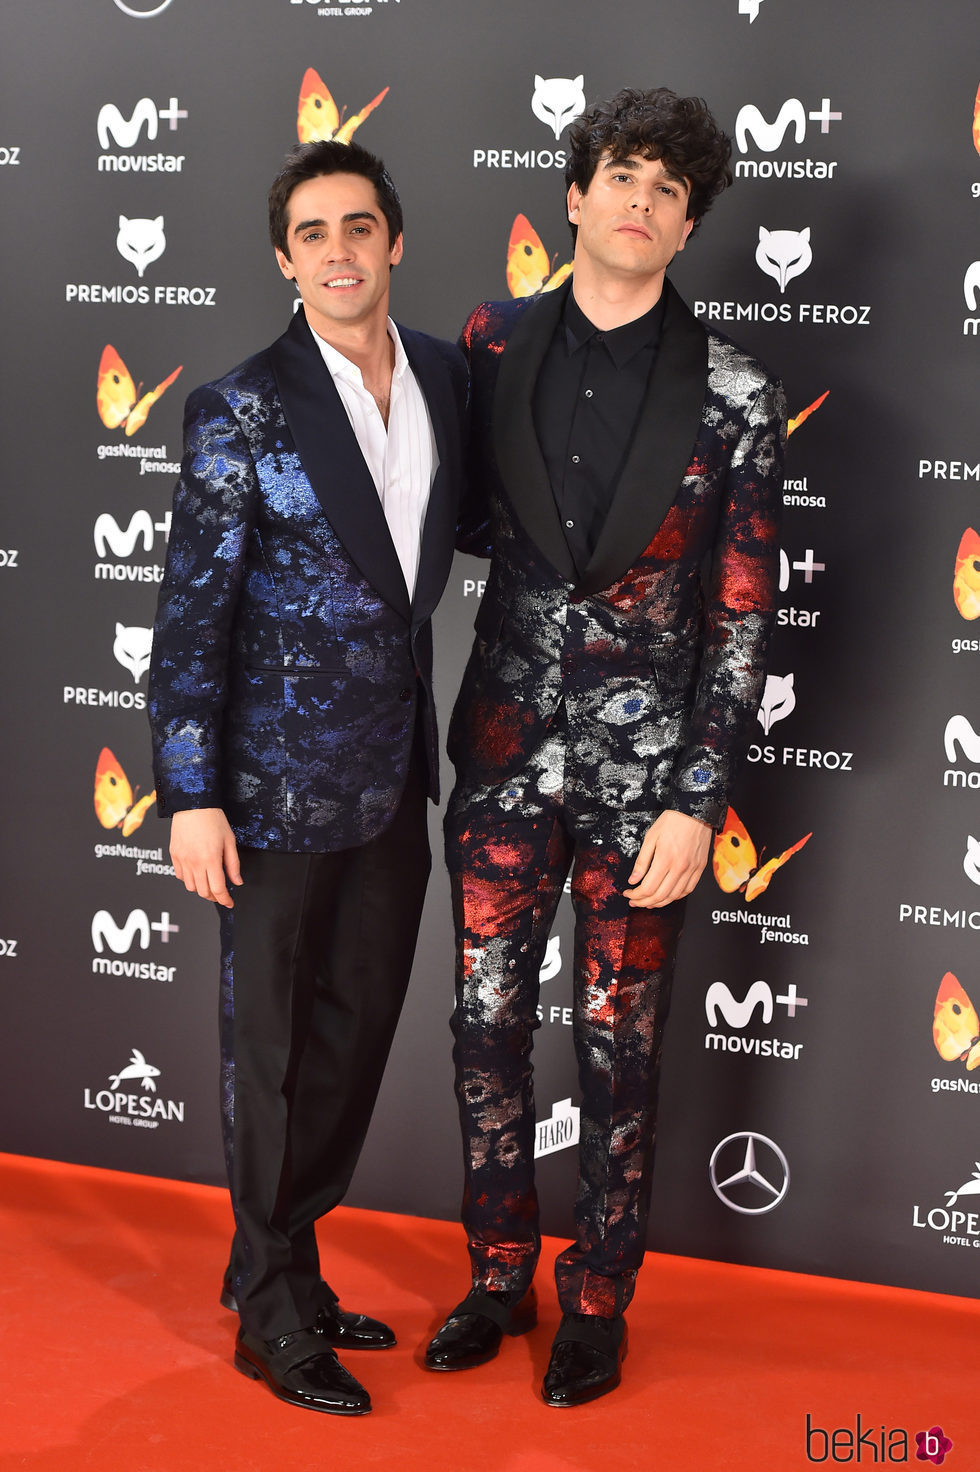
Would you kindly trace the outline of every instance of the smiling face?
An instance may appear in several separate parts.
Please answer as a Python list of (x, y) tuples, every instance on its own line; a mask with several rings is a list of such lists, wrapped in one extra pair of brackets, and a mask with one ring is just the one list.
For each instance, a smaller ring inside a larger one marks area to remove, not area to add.
[(294, 189), (288, 200), (286, 239), (289, 255), (277, 248), (275, 254), (283, 275), (296, 282), (310, 326), (329, 342), (347, 339), (351, 330), (375, 323), (383, 326), (388, 314), (390, 269), (402, 256), (402, 235), (389, 244), (388, 227), (371, 181), (356, 174), (332, 173), (304, 181)]
[(633, 157), (613, 161), (608, 152), (603, 154), (585, 194), (573, 183), (568, 192), (568, 217), (578, 228), (575, 252), (575, 279), (581, 281), (584, 274), (595, 282), (652, 285), (662, 281), (666, 266), (684, 245), (695, 223), (687, 214), (690, 189), (687, 181), (673, 173), (660, 159)]

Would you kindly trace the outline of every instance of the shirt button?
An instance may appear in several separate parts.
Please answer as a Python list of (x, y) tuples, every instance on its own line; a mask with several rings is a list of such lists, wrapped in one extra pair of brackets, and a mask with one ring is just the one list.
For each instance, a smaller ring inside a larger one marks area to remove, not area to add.
[(570, 529), (574, 527), (574, 520), (566, 520), (565, 524), (566, 528)]
[(576, 464), (580, 463), (580, 456), (574, 453), (571, 457), (571, 463)]
[(604, 342), (604, 337), (602, 333), (597, 333), (595, 339), (598, 342)]
[(593, 398), (593, 391), (590, 389), (586, 389), (584, 396), (588, 399)]

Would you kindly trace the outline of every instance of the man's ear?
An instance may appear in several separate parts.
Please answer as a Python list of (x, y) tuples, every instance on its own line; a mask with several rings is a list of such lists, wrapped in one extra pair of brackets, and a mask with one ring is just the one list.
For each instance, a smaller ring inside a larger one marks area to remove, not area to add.
[(295, 271), (292, 263), (288, 256), (279, 248), (275, 246), (275, 256), (280, 270), (286, 279), (291, 280), (295, 280)]

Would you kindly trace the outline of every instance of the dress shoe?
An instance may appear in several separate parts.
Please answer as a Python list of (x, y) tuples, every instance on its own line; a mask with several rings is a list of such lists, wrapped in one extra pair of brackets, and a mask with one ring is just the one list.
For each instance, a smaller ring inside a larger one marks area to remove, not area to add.
[(544, 1378), (542, 1393), (546, 1404), (559, 1407), (575, 1406), (594, 1400), (616, 1388), (621, 1381), (621, 1365), (627, 1351), (627, 1335), (625, 1322), (621, 1316), (605, 1318), (577, 1313), (565, 1313), (555, 1338), (548, 1369)]
[(461, 1370), (483, 1364), (496, 1356), (504, 1334), (516, 1336), (526, 1333), (537, 1324), (537, 1308), (535, 1291), (532, 1286), (526, 1293), (473, 1290), (452, 1312), (426, 1349), (424, 1360), (425, 1369), (439, 1371)]
[[(324, 1296), (329, 1296), (329, 1301), (318, 1313), (317, 1328), (324, 1334), (330, 1345), (338, 1345), (346, 1349), (379, 1349), (393, 1347), (397, 1341), (393, 1330), (382, 1322), (364, 1315), (343, 1311), (321, 1279)], [(225, 1274), (220, 1295), (221, 1306), (233, 1312), (237, 1312), (237, 1304), (230, 1274)]]
[(237, 1369), (250, 1378), (263, 1380), (275, 1396), (288, 1403), (313, 1410), (342, 1415), (363, 1415), (371, 1410), (370, 1394), (340, 1363), (335, 1352), (318, 1329), (307, 1328), (270, 1340), (264, 1340), (240, 1330), (236, 1340), (234, 1362)]

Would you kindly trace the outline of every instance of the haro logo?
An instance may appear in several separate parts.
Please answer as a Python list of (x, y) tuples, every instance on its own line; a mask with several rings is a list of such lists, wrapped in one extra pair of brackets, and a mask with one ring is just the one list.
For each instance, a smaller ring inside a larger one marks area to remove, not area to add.
[(138, 684), (143, 675), (148, 671), (151, 658), (152, 628), (143, 626), (125, 626), (117, 622), (115, 626), (115, 637), (113, 647), (113, 655), (119, 664), (133, 675), (134, 683)]
[(98, 367), (96, 401), (99, 417), (104, 425), (111, 429), (122, 427), (129, 438), (143, 426), (151, 408), (174, 382), (182, 370), (180, 365), (154, 388), (141, 396), (142, 380), (137, 387), (126, 365), (112, 344), (105, 344)]
[(149, 948), (152, 932), (158, 932), (161, 943), (168, 943), (171, 935), (179, 932), (180, 927), (171, 922), (169, 912), (161, 912), (159, 920), (151, 922), (146, 911), (139, 909), (130, 912), (122, 925), (117, 925), (112, 915), (106, 910), (99, 910), (93, 917), (91, 925), (91, 936), (94, 949), (101, 955), (106, 947), (117, 955), (126, 954), (137, 940), (144, 951)]
[(964, 531), (957, 550), (954, 564), (953, 595), (957, 610), (964, 619), (971, 621), (980, 617), (980, 534), (971, 526)]
[(94, 547), (98, 556), (104, 559), (109, 553), (118, 558), (130, 558), (138, 545), (142, 544), (142, 550), (149, 553), (153, 544), (155, 531), (161, 532), (166, 543), (169, 536), (171, 513), (167, 512), (162, 521), (155, 522), (147, 510), (135, 511), (124, 529), (110, 513), (101, 513), (96, 519), (93, 530)]
[[(974, 729), (970, 721), (963, 715), (957, 714), (950, 717), (946, 725), (944, 736), (944, 748), (947, 761), (951, 764), (944, 773), (944, 786), (980, 789), (980, 735)], [(965, 771), (953, 765), (960, 759), (973, 764), (978, 769), (971, 771)]]
[(793, 672), (783, 676), (772, 674), (767, 676), (766, 684), (757, 718), (763, 727), (764, 733), (768, 735), (772, 725), (788, 717), (796, 707), (796, 700)]
[(549, 256), (538, 234), (525, 215), (520, 212), (514, 220), (508, 244), (506, 270), (507, 285), (512, 297), (517, 299), (552, 291), (562, 284), (572, 272), (572, 262), (567, 262), (556, 269), (557, 253), (553, 258)]
[(305, 71), (300, 86), (297, 115), (297, 136), (299, 142), (332, 141), (348, 144), (357, 129), (382, 101), (389, 91), (387, 86), (359, 111), (342, 122), (343, 110), (339, 110), (329, 89), (318, 72), (311, 67)]
[(728, 807), (723, 830), (715, 836), (713, 845), (712, 870), (718, 886), (726, 893), (743, 891), (746, 902), (751, 902), (768, 889), (774, 875), (795, 854), (806, 845), (813, 833), (808, 834), (777, 856), (759, 866), (760, 855), (750, 835), (733, 808)]
[(97, 131), (100, 147), (107, 151), (114, 143), (118, 148), (133, 149), (145, 128), (147, 141), (156, 141), (161, 120), (169, 122), (169, 131), (176, 131), (180, 121), (188, 117), (187, 111), (180, 108), (177, 97), (170, 97), (168, 108), (158, 108), (150, 98), (144, 96), (136, 104), (128, 120), (114, 103), (106, 103), (100, 109), (97, 119)]
[(788, 129), (793, 128), (795, 142), (800, 145), (806, 137), (808, 119), (820, 122), (822, 134), (828, 134), (831, 122), (842, 120), (842, 112), (831, 110), (829, 98), (822, 99), (821, 110), (808, 112), (798, 98), (790, 98), (783, 103), (774, 122), (769, 124), (759, 108), (752, 104), (743, 105), (737, 116), (735, 127), (736, 143), (741, 153), (749, 152), (749, 137), (760, 151), (770, 153), (776, 151), (782, 144)]
[(538, 120), (552, 129), (556, 141), (560, 138), (562, 131), (586, 109), (586, 99), (583, 89), (584, 73), (575, 78), (563, 78), (559, 77), (545, 78), (535, 74), (533, 93), (531, 99), (531, 111)]
[(948, 971), (943, 977), (936, 995), (933, 1022), (933, 1041), (941, 1057), (948, 1062), (961, 1061), (969, 1072), (980, 1066), (980, 1019), (970, 998), (954, 974)]
[(759, 241), (755, 256), (756, 263), (764, 273), (778, 282), (781, 294), (785, 292), (788, 282), (806, 271), (812, 263), (812, 253), (810, 245), (810, 227), (800, 231), (782, 230), (769, 230), (763, 226), (759, 226)]
[(580, 1108), (571, 1104), (571, 1098), (554, 1103), (551, 1117), (536, 1123), (534, 1157), (538, 1158), (577, 1145), (580, 1137)]
[(747, 15), (751, 25), (758, 17), (762, 0), (738, 0), (738, 15)]
[(100, 752), (95, 773), (93, 802), (95, 814), (101, 826), (107, 829), (120, 828), (123, 837), (128, 837), (141, 826), (147, 812), (157, 799), (155, 789), (145, 796), (137, 800), (132, 786), (123, 768), (111, 749), (105, 747)]
[(166, 239), (164, 231), (164, 219), (163, 215), (152, 218), (130, 218), (120, 215), (116, 243), (117, 249), (122, 257), (136, 268), (138, 276), (142, 278), (147, 267), (162, 256), (166, 248)]

